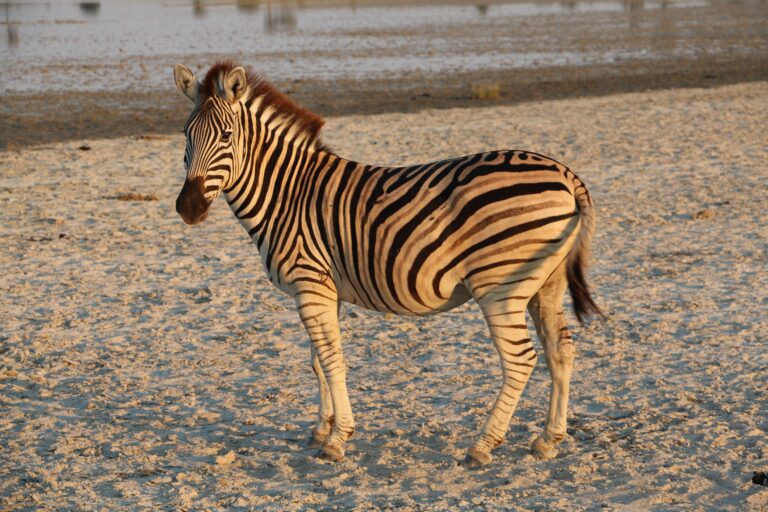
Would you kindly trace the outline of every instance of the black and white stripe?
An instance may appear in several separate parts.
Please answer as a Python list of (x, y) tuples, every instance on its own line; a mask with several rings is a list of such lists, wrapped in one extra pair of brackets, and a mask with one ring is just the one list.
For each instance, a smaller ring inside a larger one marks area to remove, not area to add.
[[(489, 463), (491, 449), (500, 443), (537, 357), (526, 327), (525, 310), (530, 310), (544, 345), (553, 381), (552, 401), (545, 431), (534, 444), (534, 452), (541, 457), (553, 456), (555, 444), (563, 439), (573, 348), (562, 311), (562, 297), (569, 283), (579, 317), (598, 310), (589, 295), (583, 273), (594, 223), (592, 201), (584, 185), (569, 168), (543, 155), (517, 150), (494, 151), (408, 167), (379, 167), (348, 161), (323, 147), (311, 119), (259, 79), (231, 64), (217, 64), (201, 85), (180, 65), (176, 71), (178, 87), (197, 104), (186, 126), (188, 179), (179, 198), (180, 212), (188, 222), (196, 220), (220, 191), (256, 244), (271, 282), (293, 296), (312, 343), (312, 366), (318, 376), (321, 393), (320, 415), (312, 437), (325, 456), (340, 459), (354, 426), (345, 383), (345, 370), (336, 311), (341, 300), (375, 310), (407, 315), (428, 315), (453, 308), (472, 298), (481, 306), (502, 362), (504, 384), (480, 438), (469, 451), (469, 463)], [(184, 206), (196, 192), (206, 199), (197, 208)]]

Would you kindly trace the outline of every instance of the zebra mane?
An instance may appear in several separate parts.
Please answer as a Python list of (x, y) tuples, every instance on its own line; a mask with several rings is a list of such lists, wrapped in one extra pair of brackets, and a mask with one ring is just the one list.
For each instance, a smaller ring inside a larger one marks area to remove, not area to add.
[[(248, 96), (245, 103), (260, 102), (262, 110), (270, 109), (274, 111), (276, 115), (284, 119), (291, 129), (314, 143), (315, 148), (327, 151), (331, 150), (320, 141), (320, 132), (325, 120), (320, 116), (298, 105), (255, 72), (246, 68), (248, 87)], [(219, 85), (228, 72), (240, 65), (230, 60), (220, 60), (209, 69), (199, 86), (199, 92), (202, 101), (213, 96), (221, 96), (222, 92)]]

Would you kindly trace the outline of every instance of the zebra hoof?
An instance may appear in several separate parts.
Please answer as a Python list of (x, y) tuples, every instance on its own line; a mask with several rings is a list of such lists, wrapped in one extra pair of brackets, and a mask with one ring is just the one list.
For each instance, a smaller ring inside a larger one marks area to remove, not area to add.
[(493, 461), (490, 452), (486, 452), (477, 450), (473, 448), (468, 451), (467, 455), (462, 463), (463, 466), (470, 469), (475, 469), (489, 464)]
[(557, 456), (558, 452), (554, 444), (546, 440), (539, 436), (534, 441), (531, 446), (532, 455), (539, 460), (549, 460), (554, 458)]
[(313, 429), (311, 435), (310, 439), (308, 440), (307, 445), (310, 448), (320, 448), (329, 435), (327, 434), (323, 434)]
[(343, 449), (324, 443), (320, 448), (317, 454), (318, 458), (325, 460), (337, 462), (344, 460), (344, 453)]

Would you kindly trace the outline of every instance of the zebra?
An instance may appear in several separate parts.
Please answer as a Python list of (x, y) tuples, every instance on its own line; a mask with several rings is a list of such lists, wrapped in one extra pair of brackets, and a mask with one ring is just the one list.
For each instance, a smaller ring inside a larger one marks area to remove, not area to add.
[(397, 315), (428, 315), (450, 310), (473, 298), (481, 309), (502, 364), (502, 387), (478, 439), (471, 445), (463, 462), (471, 468), (491, 463), (491, 450), (502, 442), (522, 392), (537, 360), (524, 315), (528, 310), (543, 346), (552, 381), (549, 410), (544, 429), (531, 445), (532, 454), (541, 459), (553, 458), (565, 435), (569, 387), (575, 351), (562, 306), (565, 290), (569, 287), (578, 322), (599, 310), (584, 279), (595, 222), (593, 202), (583, 182), (566, 166), (540, 154), (518, 150), (493, 151), (406, 167), (373, 166), (343, 159), (319, 140), (323, 119), (291, 101), (260, 76), (231, 61), (216, 62), (200, 83), (185, 65), (174, 66), (176, 87), (195, 105), (184, 127), (186, 177), (175, 208), (187, 224), (203, 222), (211, 204), (221, 193), (257, 247), (270, 282), (294, 299), (298, 314), (310, 338), (311, 365), (320, 387), (318, 418), (309, 435), (309, 447), (319, 448), (318, 456), (337, 462), (345, 458), (345, 444), (354, 432), (355, 425), (346, 387), (346, 370), (337, 315), (342, 302)]

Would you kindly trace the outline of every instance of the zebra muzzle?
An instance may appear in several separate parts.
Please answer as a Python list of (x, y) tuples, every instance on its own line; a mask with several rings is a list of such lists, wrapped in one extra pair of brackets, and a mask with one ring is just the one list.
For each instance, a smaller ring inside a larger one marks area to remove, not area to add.
[(200, 177), (192, 180), (186, 180), (180, 193), (176, 201), (176, 210), (187, 224), (193, 225), (202, 222), (207, 217), (208, 211), (210, 205), (204, 196), (204, 178)]

